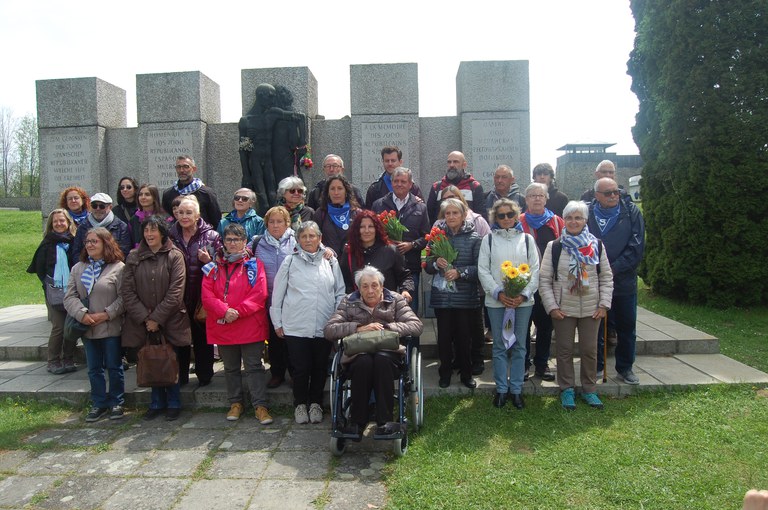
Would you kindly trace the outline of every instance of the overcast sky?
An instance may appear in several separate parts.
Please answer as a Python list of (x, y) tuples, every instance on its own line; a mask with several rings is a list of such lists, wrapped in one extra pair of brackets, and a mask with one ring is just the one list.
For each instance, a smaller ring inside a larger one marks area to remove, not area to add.
[[(460, 61), (485, 60), (529, 60), (532, 161), (556, 163), (557, 148), (567, 143), (590, 141), (617, 143), (611, 150), (623, 154), (638, 154), (630, 132), (639, 103), (630, 89), (631, 81), (625, 66), (634, 41), (634, 24), (628, 0), (474, 0), (456, 3), (425, 1), (313, 1), (271, 2), (144, 0), (120, 3), (101, 1), (0, 0), (0, 43), (3, 50), (3, 77), (0, 81), (0, 106), (10, 107), (16, 116), (35, 112), (35, 80), (95, 76), (127, 91), (128, 126), (136, 126), (135, 75), (140, 74), (199, 70), (221, 86), (222, 122), (236, 122), (241, 114), (240, 69), (307, 66), (318, 81), (320, 114), (331, 120), (350, 114), (349, 66), (353, 64), (416, 62), (419, 70), (419, 108), (421, 117), (456, 115), (455, 79)], [(451, 11), (449, 5), (466, 6)]]

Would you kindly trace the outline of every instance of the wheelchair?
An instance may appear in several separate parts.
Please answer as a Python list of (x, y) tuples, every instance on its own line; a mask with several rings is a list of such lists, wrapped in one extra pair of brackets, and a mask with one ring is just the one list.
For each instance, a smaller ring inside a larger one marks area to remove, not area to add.
[[(397, 371), (397, 376), (394, 380), (393, 389), (396, 407), (394, 417), (401, 426), (399, 430), (391, 434), (382, 435), (374, 434), (373, 440), (392, 440), (393, 453), (400, 458), (408, 451), (408, 431), (417, 432), (424, 422), (424, 393), (422, 379), (422, 362), (418, 339), (414, 337), (405, 337), (400, 340), (407, 347)], [(341, 362), (343, 352), (342, 341), (338, 341), (337, 348), (330, 370), (331, 381), (330, 386), (330, 398), (332, 425), (330, 444), (331, 453), (335, 456), (342, 456), (350, 441), (359, 442), (362, 436), (345, 433), (344, 430), (350, 419), (351, 413), (351, 386)]]

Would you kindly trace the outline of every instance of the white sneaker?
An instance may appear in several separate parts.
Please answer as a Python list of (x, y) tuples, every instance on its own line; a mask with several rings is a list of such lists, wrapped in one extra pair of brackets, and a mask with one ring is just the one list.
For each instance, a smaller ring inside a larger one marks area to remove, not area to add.
[(307, 408), (305, 404), (301, 404), (296, 407), (295, 412), (295, 420), (297, 424), (305, 424), (309, 422), (309, 416), (307, 412)]
[(323, 418), (323, 413), (322, 409), (320, 405), (316, 403), (312, 403), (309, 410), (309, 418), (312, 424), (316, 424), (322, 422)]

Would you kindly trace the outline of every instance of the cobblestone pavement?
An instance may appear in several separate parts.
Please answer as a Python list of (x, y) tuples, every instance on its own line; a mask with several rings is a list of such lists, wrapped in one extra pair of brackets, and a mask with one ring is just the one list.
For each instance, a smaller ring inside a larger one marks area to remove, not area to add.
[(391, 442), (364, 438), (362, 442), (351, 444), (342, 458), (334, 458), (329, 451), (330, 431), (329, 416), (321, 424), (296, 425), (292, 418), (276, 416), (273, 425), (261, 426), (250, 413), (236, 422), (227, 422), (223, 411), (185, 411), (177, 422), (167, 422), (161, 417), (149, 422), (142, 421), (137, 412), (115, 421), (105, 420), (92, 424), (84, 423), (82, 414), (74, 414), (58, 427), (44, 430), (25, 439), (31, 449), (0, 452), (0, 469), (5, 477), (0, 483), (0, 508), (25, 509), (257, 509), (369, 509), (382, 507), (387, 496), (381, 473), (391, 455)]

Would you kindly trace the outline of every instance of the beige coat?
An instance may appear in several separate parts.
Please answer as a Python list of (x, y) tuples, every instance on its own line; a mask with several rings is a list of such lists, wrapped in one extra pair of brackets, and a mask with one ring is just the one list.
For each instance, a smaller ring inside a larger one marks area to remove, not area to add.
[(582, 318), (591, 316), (599, 306), (610, 309), (613, 289), (613, 275), (604, 247), (602, 251), (600, 261), (600, 272), (598, 276), (595, 265), (588, 265), (587, 270), (590, 286), (584, 295), (573, 294), (569, 290), (568, 269), (570, 257), (566, 250), (562, 249), (558, 263), (558, 280), (554, 279), (552, 263), (552, 241), (548, 244), (543, 256), (539, 273), (539, 291), (545, 310), (550, 314), (552, 310), (559, 309), (568, 317)]
[(89, 305), (87, 309), (82, 306), (81, 298), (86, 296), (86, 290), (81, 281), (81, 277), (88, 264), (79, 262), (72, 268), (64, 300), (64, 305), (67, 313), (82, 322), (84, 315), (89, 312), (97, 313), (106, 311), (109, 316), (109, 320), (92, 327), (83, 335), (84, 338), (97, 339), (120, 336), (121, 332), (124, 310), (122, 298), (120, 294), (124, 265), (123, 261), (104, 265), (100, 276), (95, 282), (89, 298)]

